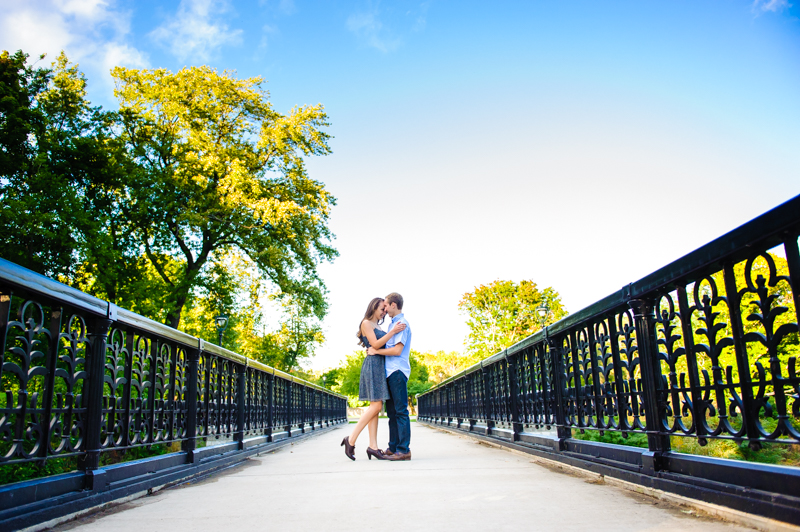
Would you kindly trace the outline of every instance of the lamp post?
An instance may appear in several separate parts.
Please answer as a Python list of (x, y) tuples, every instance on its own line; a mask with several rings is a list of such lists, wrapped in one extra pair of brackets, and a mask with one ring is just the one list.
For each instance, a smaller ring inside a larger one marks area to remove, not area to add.
[(541, 325), (541, 329), (544, 329), (546, 321), (550, 311), (549, 307), (543, 302), (540, 306), (536, 308), (536, 311), (539, 316)]
[(215, 323), (218, 333), (218, 345), (222, 348), (222, 342), (223, 334), (227, 327), (228, 323), (228, 317), (223, 315), (215, 317)]
[(322, 376), (323, 388), (326, 388), (326, 376), (324, 375)]

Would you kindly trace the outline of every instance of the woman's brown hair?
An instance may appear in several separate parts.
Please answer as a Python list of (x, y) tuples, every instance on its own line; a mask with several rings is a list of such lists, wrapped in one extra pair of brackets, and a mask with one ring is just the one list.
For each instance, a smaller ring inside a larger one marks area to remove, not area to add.
[[(357, 335), (359, 339), (358, 344), (362, 346), (362, 347), (366, 347), (362, 339), (361, 327), (361, 323), (365, 320), (369, 320), (374, 314), (384, 300), (383, 298), (377, 297), (372, 299), (368, 306), (364, 316), (359, 324)], [(380, 325), (383, 321), (382, 317), (378, 322)]]

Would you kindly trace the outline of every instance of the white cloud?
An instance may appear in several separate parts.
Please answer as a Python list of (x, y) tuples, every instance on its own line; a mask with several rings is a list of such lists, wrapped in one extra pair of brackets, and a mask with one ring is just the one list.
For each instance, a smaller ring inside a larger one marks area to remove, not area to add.
[(206, 61), (215, 55), (218, 49), (225, 45), (236, 45), (241, 43), (242, 29), (230, 30), (226, 24), (218, 22), (220, 16), (229, 10), (227, 2), (218, 0), (182, 0), (177, 12), (162, 25), (150, 33), (155, 40), (169, 49), (174, 56), (183, 61), (190, 60)]
[(286, 15), (291, 15), (296, 11), (296, 7), (293, 0), (280, 0), (278, 10), (282, 13)]
[(349, 16), (346, 22), (347, 29), (355, 34), (363, 43), (380, 51), (385, 53), (395, 50), (401, 43), (401, 39), (388, 37), (383, 29), (383, 25), (379, 19), (377, 10), (373, 10), (368, 12), (355, 13)]
[(9, 0), (0, 0), (0, 12), (5, 13), (0, 20), (0, 48), (13, 52), (20, 49), (27, 53), (34, 59), (43, 53), (48, 54), (44, 64), (49, 64), (63, 49), (71, 61), (78, 63), (91, 80), (98, 78), (110, 89), (111, 83), (109, 72), (113, 66), (147, 67), (147, 57), (128, 42), (130, 14), (117, 8), (115, 0), (31, 0), (24, 2)]
[(147, 57), (141, 52), (135, 48), (125, 44), (117, 43), (110, 43), (105, 46), (102, 62), (104, 70), (109, 71), (116, 66), (123, 66), (131, 68), (146, 68), (148, 65)]
[(259, 5), (263, 7), (266, 6), (272, 11), (284, 15), (293, 15), (297, 10), (294, 0), (259, 0)]
[[(46, 52), (51, 57), (63, 49), (68, 49), (79, 37), (71, 31), (68, 23), (60, 13), (34, 7), (29, 5), (27, 9), (20, 9), (7, 12), (0, 20), (0, 48), (13, 52), (20, 49), (32, 56), (37, 56)], [(12, 7), (4, 5), (4, 9)]]
[(268, 25), (264, 25), (262, 28), (262, 37), (258, 49), (259, 53), (267, 51), (268, 46), (268, 36), (280, 33), (276, 27)]
[[(429, 5), (428, 1), (420, 3), (419, 10), (416, 14), (415, 22), (412, 28), (412, 31), (417, 32), (423, 31), (425, 29), (427, 22), (427, 12)], [(409, 12), (409, 15), (414, 15), (414, 12)]]
[(767, 12), (767, 11), (775, 13), (791, 7), (791, 4), (786, 0), (754, 0), (752, 5), (752, 9), (756, 12)]
[(106, 18), (109, 8), (109, 2), (102, 0), (54, 0), (53, 4), (64, 14), (77, 16), (83, 19), (97, 21)]

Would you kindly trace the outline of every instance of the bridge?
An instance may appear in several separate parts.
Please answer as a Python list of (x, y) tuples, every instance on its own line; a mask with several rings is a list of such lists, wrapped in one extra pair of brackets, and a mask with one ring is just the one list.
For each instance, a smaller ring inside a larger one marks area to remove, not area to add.
[[(712, 242), (449, 379), (417, 398), (419, 416), (412, 429), (414, 460), (404, 463), (346, 460), (337, 444), (347, 429), (345, 397), (120, 308), (0, 259), (0, 340), (3, 344), (0, 404), (0, 470), (12, 481), (0, 487), (0, 529), (115, 526), (120, 528), (167, 523), (185, 528), (221, 525), (338, 529), (372, 528), (383, 523), (416, 528), (494, 527), (636, 529), (733, 528), (724, 521), (762, 530), (796, 529), (800, 522), (800, 470), (796, 468), (680, 452), (680, 442), (691, 441), (702, 450), (726, 441), (745, 445), (755, 456), (762, 449), (800, 445), (800, 375), (797, 368), (800, 265), (800, 197), (795, 198)], [(74, 470), (14, 483), (13, 472), (33, 465), (45, 474), (53, 463), (74, 464)], [(645, 244), (609, 241), (624, 254), (645, 251)], [(608, 443), (610, 433), (642, 442), (646, 447)], [(701, 521), (698, 514), (715, 516), (723, 521)]]
[[(396, 463), (367, 460), (363, 445), (359, 445), (356, 462), (346, 459), (339, 444), (346, 430), (327, 431), (252, 458), (244, 464), (179, 489), (169, 489), (58, 527), (54, 530), (106, 531), (113, 530), (121, 532), (169, 528), (193, 530), (228, 529), (249, 530), (378, 530), (388, 528), (400, 530), (485, 530), (506, 529), (629, 530), (726, 532), (745, 531), (764, 522), (750, 521), (746, 515), (731, 513), (726, 521), (709, 518), (699, 506), (633, 492), (600, 477), (539, 465), (526, 454), (509, 452), (414, 423), (412, 429), (414, 456), (411, 462)], [(624, 519), (609, 519), (605, 525), (597, 519), (610, 511)], [(388, 425), (381, 419), (380, 434), (387, 434)]]

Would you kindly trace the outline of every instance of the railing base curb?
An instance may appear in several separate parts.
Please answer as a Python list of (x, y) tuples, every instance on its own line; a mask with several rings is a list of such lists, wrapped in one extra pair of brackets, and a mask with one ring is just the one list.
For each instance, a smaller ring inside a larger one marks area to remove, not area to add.
[(590, 456), (579, 457), (574, 453), (559, 453), (548, 450), (544, 446), (517, 441), (510, 441), (506, 438), (488, 435), (418, 418), (417, 423), (457, 435), (465, 435), (511, 451), (533, 456), (535, 462), (545, 462), (558, 468), (564, 468), (584, 476), (593, 477), (603, 477), (606, 483), (671, 502), (678, 505), (691, 507), (701, 512), (724, 520), (751, 527), (761, 531), (800, 532), (800, 507), (794, 505), (783, 496), (785, 504), (749, 498), (708, 488), (649, 475), (603, 462), (592, 461)]
[[(160, 474), (147, 475), (146, 479), (131, 482), (103, 491), (86, 490), (68, 493), (48, 499), (27, 504), (21, 501), (19, 506), (0, 512), (0, 530), (7, 531), (38, 532), (78, 518), (87, 516), (176, 485), (197, 481), (235, 466), (252, 456), (271, 451), (337, 428), (343, 422), (337, 421), (324, 428), (284, 438), (276, 442), (267, 442), (259, 445), (247, 446), (244, 450), (230, 451), (192, 463), (188, 461), (180, 467), (173, 468)], [(40, 507), (35, 511), (20, 513), (20, 506)], [(133, 466), (142, 461), (133, 461), (126, 464)]]

